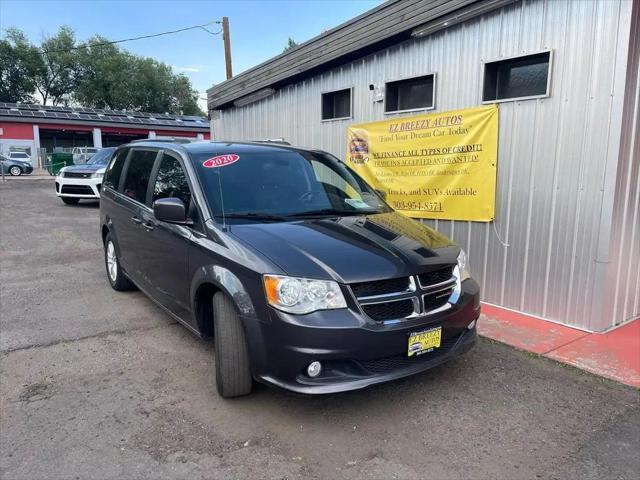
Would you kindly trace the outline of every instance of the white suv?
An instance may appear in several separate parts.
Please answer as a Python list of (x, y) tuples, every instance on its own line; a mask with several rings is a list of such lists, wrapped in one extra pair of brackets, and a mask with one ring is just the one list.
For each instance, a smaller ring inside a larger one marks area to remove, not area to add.
[(70, 166), (62, 168), (56, 177), (55, 184), (56, 193), (62, 200), (66, 204), (77, 204), (80, 199), (99, 199), (103, 176), (107, 165), (116, 147), (111, 147), (102, 149), (93, 155), (87, 164)]

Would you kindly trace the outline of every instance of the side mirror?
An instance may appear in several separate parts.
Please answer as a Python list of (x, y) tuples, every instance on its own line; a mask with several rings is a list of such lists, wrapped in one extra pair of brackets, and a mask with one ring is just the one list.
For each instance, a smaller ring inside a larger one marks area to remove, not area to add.
[(375, 191), (382, 199), (386, 200), (386, 197), (387, 195), (385, 191), (380, 189), (374, 189)]
[(187, 220), (187, 214), (185, 205), (183, 201), (177, 198), (162, 198), (154, 202), (153, 207), (154, 215), (157, 220), (170, 223), (183, 224), (189, 223)]

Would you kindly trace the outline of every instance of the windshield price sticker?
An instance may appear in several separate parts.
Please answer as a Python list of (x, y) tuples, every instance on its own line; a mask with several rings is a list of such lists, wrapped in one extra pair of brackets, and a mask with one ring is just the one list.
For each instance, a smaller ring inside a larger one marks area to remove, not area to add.
[(204, 161), (202, 165), (206, 168), (216, 168), (229, 165), (239, 160), (239, 155), (233, 154), (224, 154), (226, 155), (221, 155), (213, 157)]

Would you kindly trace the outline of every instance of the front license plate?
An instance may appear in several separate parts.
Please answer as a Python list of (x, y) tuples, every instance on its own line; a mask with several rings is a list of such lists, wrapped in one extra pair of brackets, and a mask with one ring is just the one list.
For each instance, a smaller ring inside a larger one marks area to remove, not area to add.
[(414, 356), (429, 352), (441, 346), (441, 339), (442, 327), (436, 327), (431, 329), (423, 331), (411, 333), (408, 342), (408, 357)]

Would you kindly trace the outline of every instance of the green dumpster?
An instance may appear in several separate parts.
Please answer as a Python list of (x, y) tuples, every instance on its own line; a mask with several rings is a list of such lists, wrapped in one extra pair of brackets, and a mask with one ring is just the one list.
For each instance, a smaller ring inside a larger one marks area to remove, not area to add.
[(59, 173), (60, 169), (66, 166), (74, 165), (73, 159), (73, 155), (70, 153), (53, 153), (51, 156), (51, 160), (47, 168), (50, 175), (56, 175)]

